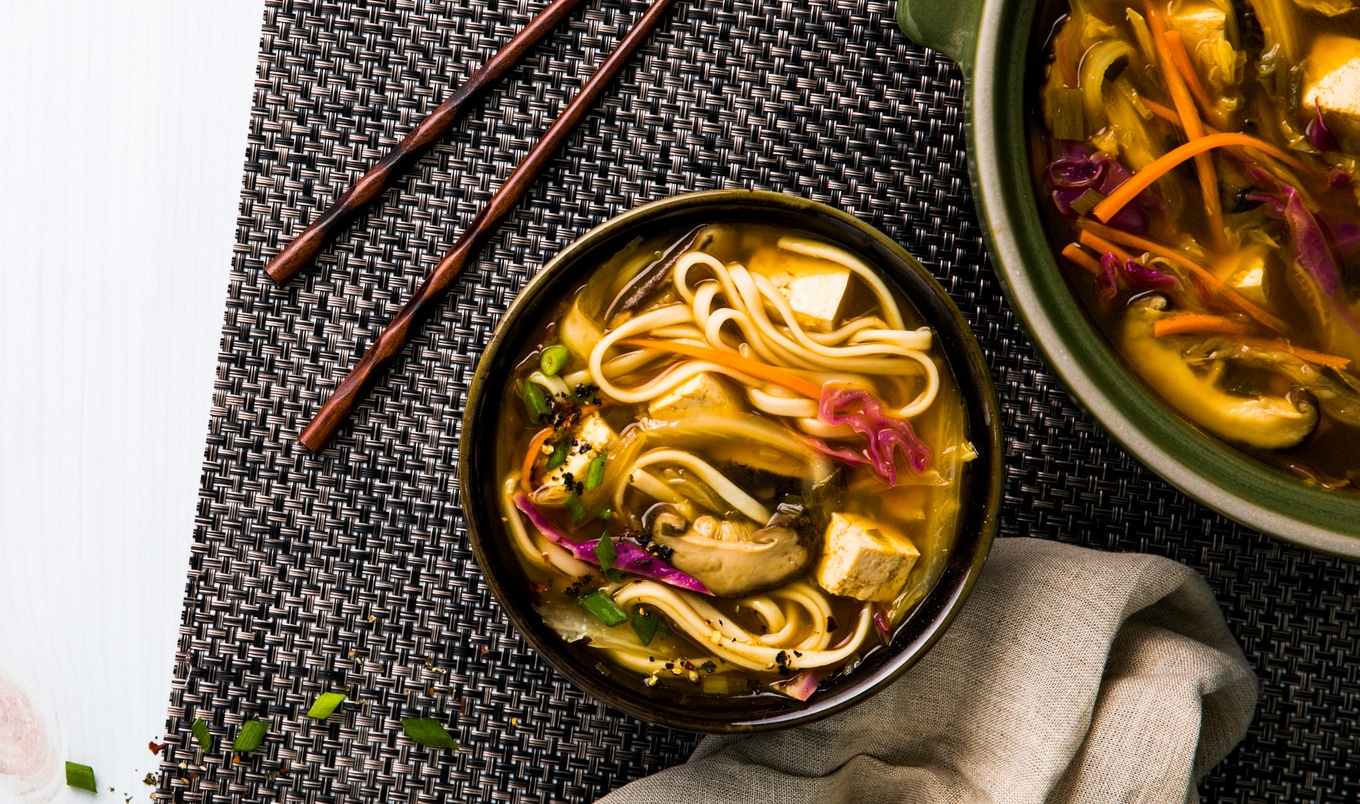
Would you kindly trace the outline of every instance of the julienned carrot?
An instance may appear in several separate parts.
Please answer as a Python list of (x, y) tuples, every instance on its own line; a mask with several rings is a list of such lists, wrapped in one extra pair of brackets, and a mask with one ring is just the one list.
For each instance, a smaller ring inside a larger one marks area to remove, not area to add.
[(1079, 233), (1077, 242), (1102, 254), (1110, 253), (1120, 260), (1121, 264), (1134, 259), (1131, 254), (1109, 240), (1089, 230), (1083, 229)]
[(526, 494), (533, 492), (532, 477), (533, 466), (541, 453), (542, 446), (554, 431), (551, 426), (536, 433), (529, 443), (526, 455), (522, 463), (521, 480), (521, 487)]
[(1218, 123), (1218, 117), (1210, 99), (1191, 62), (1180, 32), (1169, 29), (1166, 33), (1166, 42), (1168, 46), (1168, 54), (1171, 60), (1182, 76), (1191, 95), (1199, 105), (1204, 115)]
[(1061, 254), (1071, 262), (1081, 268), (1096, 276), (1100, 275), (1102, 269), (1100, 263), (1080, 246), (1074, 242), (1064, 247)]
[[(1148, 22), (1163, 77), (1187, 138), (1193, 140), (1203, 138), (1206, 133), (1187, 85), (1187, 80), (1178, 68), (1173, 57), (1174, 44), (1170, 40), (1170, 34), (1154, 2), (1147, 2), (1146, 9)], [(1220, 250), (1225, 244), (1225, 238), (1217, 178), (1211, 156), (1205, 152), (1194, 154), (1196, 169), (1209, 221), (1209, 233)]]
[(1184, 313), (1159, 319), (1153, 323), (1153, 334), (1157, 337), (1188, 333), (1215, 333), (1245, 335), (1249, 329), (1241, 322), (1221, 316), (1195, 313)]
[(619, 342), (624, 345), (669, 351), (697, 359), (716, 363), (782, 386), (813, 399), (820, 399), (821, 386), (814, 383), (785, 369), (739, 355), (710, 348), (680, 342), (645, 339), (631, 339)]
[(1233, 132), (1224, 132), (1193, 139), (1158, 158), (1124, 182), (1094, 208), (1093, 215), (1103, 222), (1107, 222), (1140, 193), (1164, 175), (1186, 160), (1215, 148), (1237, 146), (1260, 150), (1303, 172), (1308, 170), (1303, 164), (1274, 145), (1249, 135)]
[(1187, 270), (1202, 284), (1263, 325), (1274, 331), (1284, 333), (1288, 328), (1285, 322), (1263, 310), (1232, 288), (1226, 285), (1209, 271), (1173, 249), (1149, 239), (1099, 224), (1086, 218), (1075, 222), (1078, 227), (1115, 242), (1165, 258)]
[(1350, 359), (1337, 355), (1320, 352), (1305, 348), (1293, 346), (1283, 342), (1266, 339), (1254, 338), (1246, 338), (1242, 341), (1247, 344), (1287, 352), (1307, 362), (1330, 367), (1340, 370), (1345, 370), (1351, 363)]

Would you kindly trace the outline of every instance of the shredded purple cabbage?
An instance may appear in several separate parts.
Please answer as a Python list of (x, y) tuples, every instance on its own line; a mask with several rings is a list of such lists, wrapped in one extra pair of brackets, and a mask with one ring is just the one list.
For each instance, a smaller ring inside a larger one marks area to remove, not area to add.
[(1117, 294), (1119, 289), (1118, 280), (1119, 259), (1112, 253), (1104, 253), (1101, 258), (1101, 271), (1097, 278), (1099, 288), (1098, 295), (1101, 300), (1107, 302), (1112, 300)]
[(1342, 212), (1321, 210), (1315, 216), (1331, 237), (1331, 241), (1342, 254), (1350, 254), (1360, 248), (1360, 219)]
[[(1055, 205), (1064, 216), (1078, 217), (1071, 205), (1089, 190), (1095, 190), (1106, 197), (1132, 176), (1117, 160), (1102, 153), (1086, 154), (1084, 145), (1064, 149), (1063, 155), (1048, 166), (1047, 179)], [(1128, 204), (1108, 222), (1109, 226), (1129, 232), (1142, 233), (1148, 230), (1148, 216), (1138, 205)]]
[(1283, 219), (1288, 227), (1292, 238), (1297, 262), (1309, 275), (1323, 293), (1332, 296), (1340, 292), (1342, 284), (1340, 267), (1329, 243), (1327, 235), (1317, 220), (1306, 208), (1296, 188), (1279, 182), (1277, 186), (1280, 195), (1264, 193), (1252, 193), (1247, 197), (1251, 200), (1262, 201), (1273, 216)]
[(811, 447), (815, 449), (822, 454), (836, 459), (848, 465), (862, 465), (870, 463), (869, 459), (861, 453), (856, 452), (847, 448), (836, 448), (817, 438), (799, 433), (800, 438)]
[(1319, 102), (1315, 99), (1315, 118), (1308, 123), (1306, 133), (1311, 144), (1316, 148), (1322, 151), (1339, 151), (1340, 147), (1336, 139), (1326, 125)]
[(782, 693), (801, 701), (805, 701), (816, 691), (821, 680), (829, 672), (824, 668), (817, 668), (803, 671), (785, 680), (771, 684), (771, 688)]
[[(918, 439), (908, 421), (884, 415), (882, 403), (867, 391), (828, 383), (823, 388), (820, 400), (818, 417), (821, 422), (832, 426), (846, 424), (868, 440), (864, 454), (876, 472), (885, 479), (890, 487), (897, 484), (896, 453), (900, 449), (907, 458), (912, 471), (918, 475), (924, 474), (929, 464), (931, 453), (930, 448)], [(859, 412), (846, 410), (858, 406)]]
[(874, 606), (873, 622), (884, 637), (891, 637), (888, 615), (883, 606)]
[(1352, 175), (1339, 167), (1334, 166), (1328, 171), (1327, 180), (1327, 185), (1328, 189), (1335, 189), (1349, 185), (1353, 179)]
[(1132, 287), (1139, 290), (1180, 289), (1181, 281), (1175, 276), (1137, 262), (1133, 260), (1127, 260), (1122, 267), (1124, 275)]
[[(612, 568), (632, 574), (653, 579), (684, 589), (706, 595), (712, 595), (706, 586), (693, 577), (673, 567), (629, 541), (617, 539), (614, 543), (617, 556)], [(583, 543), (574, 541), (556, 527), (544, 513), (534, 506), (527, 496), (521, 493), (513, 497), (516, 507), (544, 537), (554, 544), (564, 548), (579, 560), (598, 566), (599, 560), (595, 553), (595, 547), (599, 544), (600, 538)]]
[(1344, 291), (1340, 263), (1333, 249), (1328, 232), (1323, 225), (1305, 206), (1297, 189), (1287, 184), (1277, 183), (1279, 194), (1252, 193), (1248, 199), (1262, 201), (1270, 214), (1285, 221), (1293, 241), (1295, 261), (1330, 302), (1339, 320), (1354, 333), (1360, 334), (1360, 320), (1347, 302)]

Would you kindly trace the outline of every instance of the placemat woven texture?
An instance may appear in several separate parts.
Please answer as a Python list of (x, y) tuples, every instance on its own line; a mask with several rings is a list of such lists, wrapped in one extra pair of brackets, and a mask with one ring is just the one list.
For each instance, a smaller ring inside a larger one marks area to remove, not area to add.
[[(327, 452), (313, 458), (295, 440), (309, 418), (644, 6), (639, 0), (589, 0), (366, 217), (353, 224), (314, 267), (280, 290), (261, 271), (263, 264), (542, 6), (525, 0), (273, 1), (266, 10), (240, 217), (167, 732), (161, 792), (191, 802), (583, 801), (685, 758), (698, 737), (636, 721), (583, 696), (526, 649), (488, 593), (465, 543), (455, 471), (462, 402), (480, 351), (517, 290), (547, 260), (590, 227), (645, 201), (705, 188), (764, 188), (808, 197), (853, 213), (901, 242), (934, 272), (972, 323), (990, 359), (1006, 414), (1008, 476), (1002, 533), (1163, 554), (1205, 573), (1265, 686), (1251, 734), (1202, 787), (1209, 802), (1354, 801), (1360, 685), (1359, 565), (1267, 540), (1192, 503), (1130, 460), (1065, 395), (1019, 330), (986, 257), (969, 191), (962, 137), (962, 78), (955, 65), (908, 42), (894, 27), (890, 0), (681, 2), (554, 164)], [(422, 748), (401, 735), (400, 717), (438, 717), (462, 746), (461, 753)], [(271, 729), (259, 751), (233, 756), (228, 749), (242, 721), (263, 718)], [(349, 691), (351, 701), (324, 723), (304, 716), (315, 695), (328, 688)], [(205, 757), (189, 731), (195, 717), (205, 720), (216, 741)]]

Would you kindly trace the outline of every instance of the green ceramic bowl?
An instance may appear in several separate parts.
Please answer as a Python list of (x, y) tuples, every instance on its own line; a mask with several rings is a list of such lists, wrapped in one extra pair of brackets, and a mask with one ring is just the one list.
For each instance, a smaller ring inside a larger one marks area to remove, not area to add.
[(966, 120), (971, 180), (991, 255), (1009, 299), (1050, 366), (1097, 421), (1130, 452), (1174, 486), (1216, 511), (1265, 533), (1309, 548), (1360, 558), (1360, 493), (1327, 492), (1249, 457), (1177, 418), (1122, 366), (1066, 285), (1047, 242), (1031, 180), (1026, 135), (1031, 96), (1026, 72), (1043, 64), (1038, 51), (1046, 32), (1035, 27), (1042, 4), (1036, 0), (898, 0), (898, 22), (908, 36), (958, 61), (966, 77)]
[[(766, 192), (718, 191), (677, 196), (634, 209), (588, 232), (542, 269), (514, 300), (479, 362), (466, 404), (459, 464), (462, 503), (476, 560), (504, 611), (534, 648), (578, 687), (610, 705), (645, 720), (694, 731), (717, 733), (772, 729), (817, 719), (862, 700), (904, 672), (933, 644), (954, 617), (986, 559), (996, 528), (1003, 478), (999, 409), (987, 365), (965, 321), (934, 279), (894, 241), (849, 215), (801, 198)], [(959, 529), (941, 578), (900, 627), (888, 649), (872, 652), (857, 669), (803, 703), (777, 694), (718, 698), (648, 687), (639, 678), (621, 671), (602, 674), (599, 654), (581, 644), (567, 644), (541, 621), (524, 591), (528, 585), (511, 548), (499, 515), (496, 458), (494, 435), (502, 409), (518, 402), (507, 397), (506, 381), (547, 313), (596, 268), (640, 235), (670, 229), (681, 231), (714, 221), (782, 224), (844, 247), (884, 271), (884, 279), (897, 286), (931, 326), (965, 401), (968, 437), (980, 454), (965, 470)]]

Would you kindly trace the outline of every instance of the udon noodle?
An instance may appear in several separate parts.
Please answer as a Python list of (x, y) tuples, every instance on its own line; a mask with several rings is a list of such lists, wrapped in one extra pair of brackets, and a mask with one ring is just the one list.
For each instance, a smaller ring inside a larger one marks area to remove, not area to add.
[(775, 227), (713, 225), (638, 241), (598, 271), (545, 325), (517, 372), (502, 426), (502, 513), (539, 613), (565, 640), (583, 640), (609, 662), (602, 671), (637, 673), (648, 686), (682, 685), (709, 694), (743, 694), (771, 690), (804, 699), (833, 674), (848, 672), (897, 628), (938, 577), (954, 533), (962, 465), (974, 455), (966, 437), (957, 387), (920, 317), (873, 267), (839, 247)]

